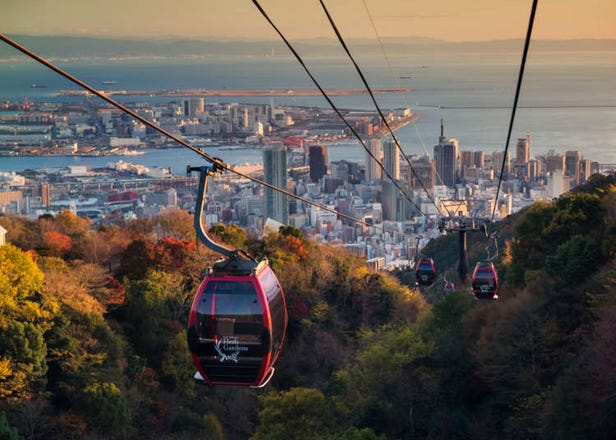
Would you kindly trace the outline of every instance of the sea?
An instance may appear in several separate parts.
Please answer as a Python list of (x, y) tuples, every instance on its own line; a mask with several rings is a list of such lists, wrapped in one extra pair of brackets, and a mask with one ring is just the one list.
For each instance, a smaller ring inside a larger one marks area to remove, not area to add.
[[(520, 53), (388, 54), (389, 58), (355, 55), (371, 88), (409, 88), (408, 92), (377, 93), (376, 100), (382, 109), (409, 107), (421, 116), (416, 122), (398, 130), (395, 135), (407, 154), (431, 154), (440, 134), (440, 120), (444, 119), (445, 137), (458, 139), (460, 150), (491, 152), (505, 148), (520, 65)], [(511, 159), (515, 158), (515, 139), (531, 136), (531, 156), (552, 152), (564, 154), (567, 150), (580, 150), (584, 158), (603, 163), (616, 164), (616, 53), (607, 51), (551, 52), (533, 53), (531, 45), (509, 144)], [(210, 89), (292, 89), (316, 88), (294, 57), (280, 56), (129, 59), (53, 60), (56, 64), (81, 80), (100, 89), (135, 89), (164, 90), (201, 88)], [(17, 56), (10, 60), (0, 60), (0, 101), (85, 102), (85, 97), (58, 96), (59, 90), (79, 90), (77, 86), (45, 67), (27, 59)], [(189, 165), (198, 164), (203, 160), (188, 149), (150, 149), (140, 156), (118, 157), (0, 157), (0, 172), (81, 164), (97, 167), (118, 159), (149, 166), (171, 166), (173, 172), (181, 172)], [(363, 84), (347, 58), (307, 58), (306, 64), (324, 89), (343, 88), (362, 88)], [(262, 162), (262, 151), (250, 148), (230, 149), (226, 147), (205, 147), (207, 152), (233, 165)], [(364, 161), (364, 150), (357, 141), (351, 141), (328, 145), (329, 160)], [(376, 110), (369, 95), (331, 96), (337, 107), (345, 109)], [(273, 104), (330, 108), (322, 96), (300, 97), (274, 97)], [(207, 97), (212, 102), (271, 103), (270, 97)], [(172, 101), (177, 98), (115, 96), (116, 100), (131, 106), (139, 102)]]

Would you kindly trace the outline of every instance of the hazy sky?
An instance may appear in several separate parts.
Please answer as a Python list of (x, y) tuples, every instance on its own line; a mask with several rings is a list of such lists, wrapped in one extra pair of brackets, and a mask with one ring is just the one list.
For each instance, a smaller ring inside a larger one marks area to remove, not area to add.
[[(37, 35), (58, 34), (69, 35), (218, 37), (238, 39), (270, 39), (277, 38), (250, 0), (0, 0), (0, 32), (8, 34), (20, 33)], [(326, 0), (326, 4), (345, 38), (375, 37), (364, 4), (368, 7), (381, 37), (417, 36), (430, 37), (453, 41), (468, 41), (524, 37), (532, 0)], [(533, 38), (541, 39), (598, 38), (616, 38), (616, 0), (539, 0)], [(259, 0), (263, 7), (286, 35), (291, 38), (334, 37), (317, 0)]]

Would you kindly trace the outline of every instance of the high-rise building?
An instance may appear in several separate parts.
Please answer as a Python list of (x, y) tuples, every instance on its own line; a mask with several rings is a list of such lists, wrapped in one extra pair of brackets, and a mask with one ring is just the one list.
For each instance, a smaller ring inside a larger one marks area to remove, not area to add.
[(312, 182), (318, 182), (323, 176), (327, 174), (328, 164), (328, 155), (326, 146), (318, 145), (313, 145), (309, 147), (309, 162), (310, 178)]
[(332, 178), (339, 179), (343, 181), (347, 181), (349, 176), (349, 172), (347, 164), (345, 161), (336, 161), (331, 163), (331, 174)]
[(404, 221), (406, 216), (407, 200), (392, 181), (387, 180), (382, 182), (382, 199), (381, 197), (383, 214), (383, 220), (396, 221)]
[[(366, 152), (365, 159), (366, 169), (365, 180), (369, 182), (379, 180), (382, 178), (382, 171), (380, 162), (382, 154), (381, 142), (379, 138), (370, 138), (367, 145), (372, 156)], [(376, 158), (376, 160), (372, 158)]]
[(47, 183), (41, 183), (40, 188), (41, 201), (41, 205), (44, 207), (48, 207), (50, 206), (51, 198), (51, 186)]
[(383, 158), (383, 163), (384, 167), (387, 172), (392, 178), (396, 180), (400, 179), (400, 156), (399, 149), (393, 139), (389, 139), (384, 143), (383, 150), (384, 155)]
[(499, 178), (502, 170), (504, 175), (510, 174), (511, 168), (510, 156), (508, 152), (505, 158), (505, 151), (494, 151), (492, 154), (492, 158), (491, 162), (494, 170), (495, 177)]
[(434, 147), (434, 156), (437, 176), (440, 176), (440, 180), (439, 184), (445, 185), (451, 187), (455, 186), (457, 178), (459, 164), (458, 151), (458, 141), (455, 139), (447, 139), (444, 135), (444, 121), (441, 117), (441, 126), (439, 140), (439, 144)]
[(422, 183), (431, 194), (436, 181), (436, 177), (435, 168), (433, 162), (427, 154), (425, 156), (411, 160), (412, 170), (414, 171), (408, 170), (407, 179), (411, 188), (415, 189), (422, 190)]
[(442, 184), (451, 187), (455, 186), (457, 178), (458, 160), (458, 141), (455, 139), (450, 139), (445, 142), (434, 147), (434, 155), (436, 166), (436, 171), (442, 180)]
[(460, 162), (461, 176), (465, 178), (467, 177), (467, 170), (471, 170), (472, 174), (476, 174), (478, 170), (482, 170), (484, 157), (483, 151), (460, 151)]
[(582, 159), (580, 163), (580, 183), (587, 181), (591, 174), (591, 161), (588, 159)]
[(525, 138), (518, 138), (516, 146), (516, 163), (528, 163), (530, 160), (530, 134)]
[(195, 117), (204, 112), (204, 98), (190, 98), (182, 101), (183, 115), (189, 117)]
[(518, 179), (524, 181), (529, 181), (531, 172), (529, 167), (531, 167), (530, 162), (518, 162), (516, 161), (513, 166), (513, 175)]
[[(281, 142), (273, 142), (263, 150), (263, 161), (265, 181), (270, 184), (285, 190), (287, 189), (287, 164), (286, 149)], [(288, 203), (287, 196), (279, 192), (269, 188), (264, 188), (265, 200), (265, 216), (287, 225), (288, 222)]]
[(532, 182), (536, 181), (541, 173), (542, 173), (542, 166), (541, 168), (542, 163), (539, 160), (533, 159), (529, 161), (529, 180)]
[(547, 189), (548, 197), (552, 198), (556, 198), (570, 190), (570, 178), (564, 174), (563, 170), (556, 170), (548, 176)]
[(462, 170), (466, 167), (470, 167), (474, 165), (474, 153), (475, 152), (466, 150), (467, 151), (460, 151), (460, 163)]
[(473, 159), (473, 163), (476, 168), (481, 170), (482, 168), (483, 170), (484, 162), (484, 152), (482, 151), (474, 151)]
[(571, 184), (574, 186), (578, 184), (580, 179), (580, 171), (581, 155), (580, 151), (577, 150), (573, 151), (566, 151), (565, 156), (565, 174), (571, 178)]

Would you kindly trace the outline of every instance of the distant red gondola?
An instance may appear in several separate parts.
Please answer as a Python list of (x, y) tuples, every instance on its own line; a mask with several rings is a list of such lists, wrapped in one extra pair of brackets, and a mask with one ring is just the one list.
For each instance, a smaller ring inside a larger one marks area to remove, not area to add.
[(417, 285), (428, 286), (432, 285), (436, 277), (436, 271), (435, 267), (434, 262), (431, 258), (422, 258), (417, 262), (415, 270), (416, 279)]
[(473, 293), (477, 299), (498, 299), (497, 290), (498, 292), (498, 278), (496, 270), (494, 266), (491, 262), (478, 262), (474, 270), (472, 277), (472, 289)]
[(444, 286), (444, 292), (447, 293), (454, 292), (456, 289), (455, 284), (452, 282), (446, 282), (446, 284)]

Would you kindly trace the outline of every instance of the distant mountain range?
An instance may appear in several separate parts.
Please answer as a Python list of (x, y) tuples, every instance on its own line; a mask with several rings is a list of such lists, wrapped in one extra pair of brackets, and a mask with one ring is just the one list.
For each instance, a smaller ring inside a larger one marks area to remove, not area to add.
[[(44, 36), (10, 35), (14, 40), (46, 57), (67, 58), (107, 58), (159, 57), (226, 56), (286, 56), (291, 54), (281, 41), (212, 39), (208, 40), (171, 38), (147, 39), (143, 38), (125, 39), (98, 37), (70, 36)], [(410, 37), (406, 38), (383, 38), (382, 42), (388, 55), (422, 53), (438, 51), (439, 53), (484, 52), (520, 52), (523, 46), (523, 40), (519, 39), (497, 40), (481, 42), (451, 42), (421, 37)], [(531, 51), (538, 52), (553, 51), (616, 51), (616, 39), (593, 40), (588, 38), (578, 40), (534, 40), (531, 45)], [(337, 40), (321, 38), (316, 39), (292, 41), (294, 46), (302, 55), (313, 57), (342, 56), (343, 52)], [(346, 42), (352, 51), (366, 55), (380, 55), (380, 48), (374, 39), (351, 39)], [(9, 59), (21, 56), (16, 50), (3, 43), (0, 47), (0, 59)]]

